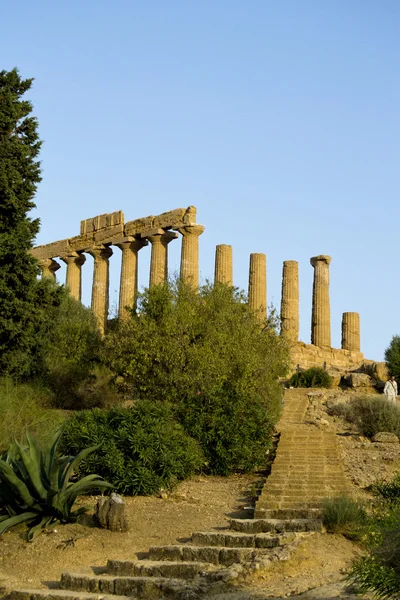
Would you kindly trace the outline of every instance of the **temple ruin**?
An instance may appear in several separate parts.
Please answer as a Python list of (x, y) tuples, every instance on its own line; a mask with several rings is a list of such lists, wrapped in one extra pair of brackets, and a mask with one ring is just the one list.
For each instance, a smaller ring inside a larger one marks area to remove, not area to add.
[[(156, 216), (150, 216), (126, 222), (121, 210), (81, 221), (80, 235), (36, 247), (31, 252), (39, 261), (43, 277), (56, 277), (56, 271), (61, 267), (57, 259), (66, 263), (66, 285), (74, 298), (81, 301), (82, 274), (87, 254), (91, 255), (94, 261), (91, 306), (99, 325), (100, 331), (104, 332), (108, 316), (109, 302), (109, 261), (115, 247), (122, 251), (119, 303), (119, 318), (124, 319), (128, 314), (128, 307), (135, 307), (138, 293), (138, 273), (139, 251), (146, 246), (151, 245), (151, 257), (149, 279), (149, 287), (166, 282), (168, 275), (168, 245), (181, 237), (180, 277), (196, 289), (199, 284), (199, 238), (205, 227), (196, 223), (196, 207), (190, 206), (169, 211)], [(360, 367), (365, 360), (360, 350), (360, 314), (353, 312), (343, 312), (341, 349), (331, 348), (330, 298), (329, 291), (329, 266), (332, 258), (323, 254), (309, 259), (314, 271), (311, 329), (311, 345), (299, 341), (299, 286), (298, 263), (293, 260), (283, 262), (281, 312), (281, 334), (285, 336), (290, 344), (292, 368), (317, 366), (347, 370)], [(267, 268), (266, 255), (261, 253), (250, 254), (249, 271), (248, 302), (259, 322), (265, 321), (267, 311)], [(233, 285), (232, 246), (223, 244), (216, 247), (214, 281)]]

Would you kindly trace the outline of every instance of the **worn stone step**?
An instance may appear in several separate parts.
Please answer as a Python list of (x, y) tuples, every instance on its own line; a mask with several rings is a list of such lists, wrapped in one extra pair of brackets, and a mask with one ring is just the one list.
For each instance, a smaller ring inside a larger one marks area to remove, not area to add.
[(300, 532), (321, 531), (323, 527), (321, 519), (293, 519), (289, 520), (269, 519), (230, 519), (230, 526), (232, 530), (245, 533), (253, 533), (255, 534), (265, 532), (275, 533), (294, 532)]
[(256, 508), (254, 515), (254, 519), (290, 519), (320, 519), (322, 515), (322, 511), (321, 508), (316, 508), (307, 508), (303, 509), (295, 508), (282, 508), (274, 509), (260, 508)]
[(251, 562), (256, 561), (259, 556), (267, 557), (276, 551), (283, 548), (241, 548), (227, 547), (209, 546), (205, 547), (188, 545), (170, 545), (172, 546), (153, 547), (149, 548), (148, 559), (158, 561), (171, 561), (200, 562), (209, 563), (215, 565), (222, 565), (229, 566), (236, 563)]
[(107, 595), (103, 593), (93, 593), (74, 591), (55, 589), (18, 589), (10, 592), (7, 597), (10, 600), (133, 600), (132, 596), (127, 596)]
[(191, 544), (197, 546), (212, 546), (238, 548), (272, 548), (285, 545), (294, 541), (294, 535), (275, 535), (268, 533), (250, 534), (232, 531), (227, 533), (223, 532), (197, 532), (192, 535)]
[(189, 588), (188, 582), (182, 579), (177, 579), (158, 577), (139, 577), (104, 575), (92, 575), (76, 573), (63, 573), (61, 577), (61, 587), (66, 590), (73, 590), (79, 592), (90, 592), (95, 593), (102, 592), (102, 595), (119, 595), (126, 596), (137, 599), (160, 599), (170, 595), (183, 593), (184, 590)]
[(107, 574), (119, 576), (144, 577), (161, 577), (183, 579), (193, 579), (203, 573), (214, 568), (208, 563), (176, 561), (178, 562), (141, 560), (134, 561), (114, 560), (109, 560), (107, 564)]

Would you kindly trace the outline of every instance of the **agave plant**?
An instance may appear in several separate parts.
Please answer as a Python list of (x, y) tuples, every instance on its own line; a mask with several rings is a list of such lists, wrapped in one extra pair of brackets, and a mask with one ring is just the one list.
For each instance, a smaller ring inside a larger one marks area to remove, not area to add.
[(29, 526), (28, 539), (32, 538), (39, 530), (51, 525), (73, 521), (87, 509), (82, 507), (74, 511), (72, 509), (77, 497), (95, 489), (100, 491), (114, 487), (96, 474), (86, 476), (79, 480), (72, 480), (81, 461), (98, 448), (98, 446), (86, 448), (75, 457), (69, 456), (58, 457), (57, 446), (62, 433), (57, 433), (49, 449), (43, 450), (34, 438), (27, 433), (27, 447), (15, 442), (0, 460), (0, 530), (0, 535), (12, 527), (25, 522)]

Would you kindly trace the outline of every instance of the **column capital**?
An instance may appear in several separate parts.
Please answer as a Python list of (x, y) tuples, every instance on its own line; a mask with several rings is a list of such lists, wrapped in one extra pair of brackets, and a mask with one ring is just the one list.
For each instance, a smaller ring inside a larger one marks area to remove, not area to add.
[(310, 258), (310, 263), (314, 268), (318, 262), (323, 262), (329, 265), (331, 261), (332, 260), (330, 256), (324, 255), (320, 255)]
[(174, 232), (161, 229), (156, 229), (145, 233), (142, 233), (140, 237), (146, 239), (150, 241), (152, 245), (160, 243), (166, 245), (173, 240), (178, 238), (178, 234)]
[(148, 239), (136, 239), (133, 237), (129, 237), (127, 238), (123, 238), (113, 243), (116, 246), (123, 252), (127, 250), (138, 251), (149, 244)]
[(76, 252), (72, 252), (67, 255), (61, 256), (60, 255), (60, 259), (68, 265), (72, 263), (82, 266), (85, 263), (86, 259), (85, 254)]
[(94, 246), (87, 249), (85, 251), (92, 256), (95, 260), (99, 258), (103, 260), (107, 260), (112, 256), (113, 252), (113, 250), (108, 246), (102, 245), (98, 245), (100, 246)]
[(39, 261), (39, 265), (42, 270), (43, 274), (51, 275), (55, 277), (55, 272), (62, 266), (58, 263), (52, 258), (46, 258)]
[(203, 225), (195, 224), (197, 225), (189, 225), (183, 226), (178, 229), (179, 233), (184, 236), (194, 236), (198, 237), (199, 236), (204, 232), (205, 228)]

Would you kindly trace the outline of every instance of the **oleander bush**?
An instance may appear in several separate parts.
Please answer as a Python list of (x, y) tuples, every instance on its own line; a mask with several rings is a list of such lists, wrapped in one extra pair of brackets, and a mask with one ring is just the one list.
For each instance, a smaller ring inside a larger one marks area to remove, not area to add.
[(150, 398), (155, 401), (172, 403), (177, 419), (181, 422), (188, 434), (199, 442), (207, 459), (209, 473), (225, 475), (240, 470), (248, 470), (264, 463), (273, 428), (279, 417), (282, 403), (282, 389), (278, 378), (286, 374), (288, 365), (288, 350), (285, 340), (277, 334), (277, 322), (273, 314), (263, 325), (257, 322), (242, 293), (231, 286), (220, 284), (202, 286), (197, 292), (176, 279), (167, 285), (155, 286), (140, 297), (138, 311), (107, 334), (102, 345), (102, 361), (113, 373), (122, 391), (133, 399)]
[(316, 387), (327, 388), (331, 388), (332, 386), (333, 379), (324, 369), (317, 367), (313, 367), (306, 370), (297, 372), (293, 374), (289, 381), (289, 386), (297, 388), (299, 387), (312, 388)]
[(167, 489), (172, 487), (179, 481), (202, 469), (205, 461), (203, 454), (197, 442), (189, 436), (175, 419), (170, 404), (141, 399), (130, 408), (93, 409), (77, 412), (65, 423), (62, 441), (63, 452), (73, 453), (80, 452), (89, 445), (98, 445), (97, 449), (80, 464), (78, 472), (82, 476), (95, 472), (114, 485), (119, 492), (129, 495), (149, 495), (157, 493), (162, 488)]

